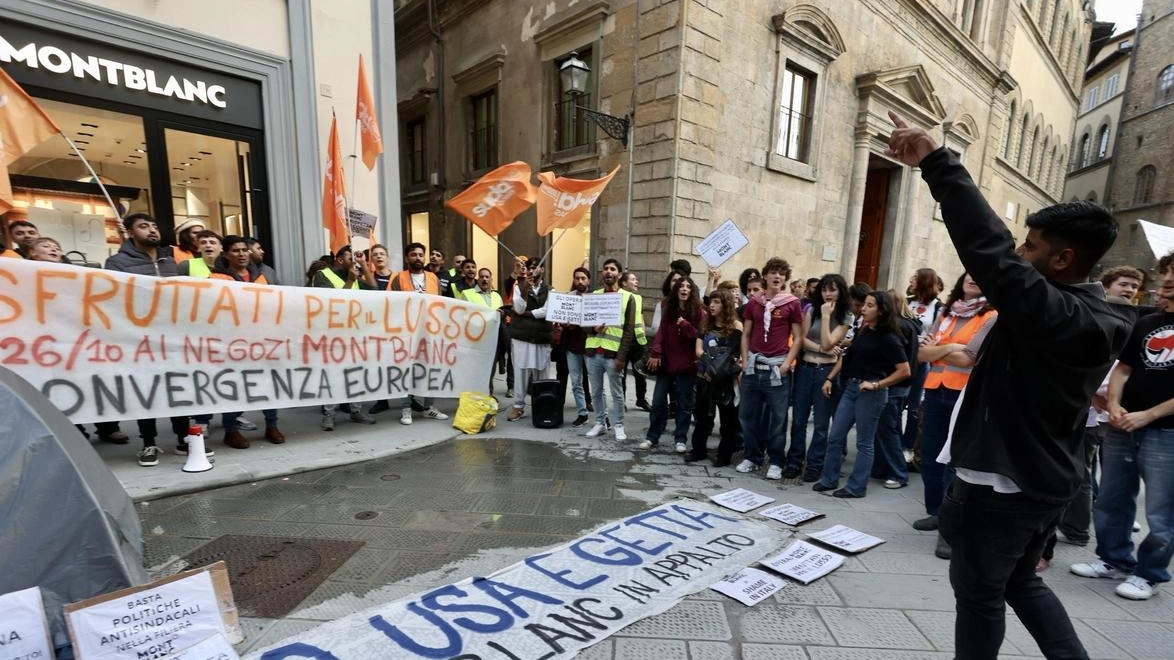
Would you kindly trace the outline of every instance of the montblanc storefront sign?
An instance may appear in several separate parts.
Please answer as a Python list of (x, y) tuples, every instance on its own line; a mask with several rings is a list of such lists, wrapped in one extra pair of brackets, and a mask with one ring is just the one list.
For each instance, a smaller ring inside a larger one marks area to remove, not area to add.
[[(32, 25), (5, 20), (0, 12), (0, 66), (16, 80), (37, 95), (37, 88), (41, 88), (206, 119), (253, 128), (263, 128), (261, 86), (258, 82), (186, 64), (183, 52), (166, 52), (172, 59), (161, 59), (146, 49), (137, 50), (115, 47), (113, 42), (98, 35), (92, 40)], [(84, 99), (66, 99), (84, 105)]]
[(32, 69), (41, 68), (56, 74), (71, 74), (77, 78), (90, 78), (127, 89), (176, 98), (191, 102), (199, 102), (221, 108), (227, 108), (224, 86), (215, 84), (210, 85), (202, 80), (193, 81), (175, 76), (160, 76), (152, 69), (145, 69), (129, 64), (89, 55), (68, 52), (54, 45), (41, 45), (31, 42), (19, 47), (15, 46), (0, 35), (0, 62), (22, 64)]

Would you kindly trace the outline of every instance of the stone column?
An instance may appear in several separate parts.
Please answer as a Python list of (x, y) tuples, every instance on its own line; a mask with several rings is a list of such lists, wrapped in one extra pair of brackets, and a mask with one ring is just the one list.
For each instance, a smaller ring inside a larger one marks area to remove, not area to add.
[(909, 272), (912, 248), (918, 216), (920, 183), (920, 169), (916, 167), (910, 168), (903, 168), (902, 177), (900, 208), (898, 215), (897, 225), (893, 228), (895, 243), (892, 263), (889, 268), (888, 287), (903, 291), (901, 286)]
[(841, 256), (841, 273), (850, 285), (854, 280), (861, 227), (861, 220), (868, 170), (870, 147), (870, 137), (866, 129), (857, 131), (854, 143), (852, 176), (850, 185)]

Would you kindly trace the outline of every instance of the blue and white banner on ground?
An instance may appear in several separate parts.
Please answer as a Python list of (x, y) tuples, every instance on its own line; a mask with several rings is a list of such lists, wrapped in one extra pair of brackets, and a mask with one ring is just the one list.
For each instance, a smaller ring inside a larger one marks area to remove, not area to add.
[(363, 611), (315, 628), (248, 656), (245, 660), (273, 660), (311, 658), (322, 660), (382, 660), (388, 658), (420, 658), (454, 660), (520, 660), (566, 658), (642, 619), (664, 612), (682, 600), (776, 551), (792, 533), (697, 501), (679, 500), (604, 526), (570, 543), (531, 556), (488, 577), (474, 577)]

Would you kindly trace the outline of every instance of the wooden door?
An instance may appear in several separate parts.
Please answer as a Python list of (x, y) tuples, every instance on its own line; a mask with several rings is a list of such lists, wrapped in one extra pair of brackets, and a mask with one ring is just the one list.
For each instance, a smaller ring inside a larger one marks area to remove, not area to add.
[(871, 169), (867, 175), (854, 282), (864, 282), (876, 287), (879, 268), (890, 174), (890, 169)]

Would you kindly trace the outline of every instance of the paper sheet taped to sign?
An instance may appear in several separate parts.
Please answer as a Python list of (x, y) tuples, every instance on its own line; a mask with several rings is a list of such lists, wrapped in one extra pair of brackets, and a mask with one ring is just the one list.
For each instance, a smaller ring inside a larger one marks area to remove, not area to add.
[(714, 268), (718, 267), (727, 261), (748, 244), (748, 240), (733, 221), (732, 219), (728, 219), (697, 245), (697, 252), (710, 267)]
[(0, 654), (0, 658), (7, 660), (52, 660), (53, 650), (46, 621), (41, 593), (38, 587), (31, 588), (0, 595)]
[(596, 293), (580, 295), (555, 292), (551, 292), (548, 297), (546, 318), (549, 322), (590, 327), (601, 325), (623, 325), (623, 313), (622, 306), (623, 296), (620, 292), (610, 293)]
[(5, 258), (0, 265), (0, 361), (42, 392), (75, 423), (132, 419), (166, 414), (176, 416), (419, 396), (456, 397), (463, 391), (480, 389), (488, 378), (496, 349), (498, 312), (467, 302), (415, 293), (268, 286), (212, 279), (146, 277), (86, 268)]

